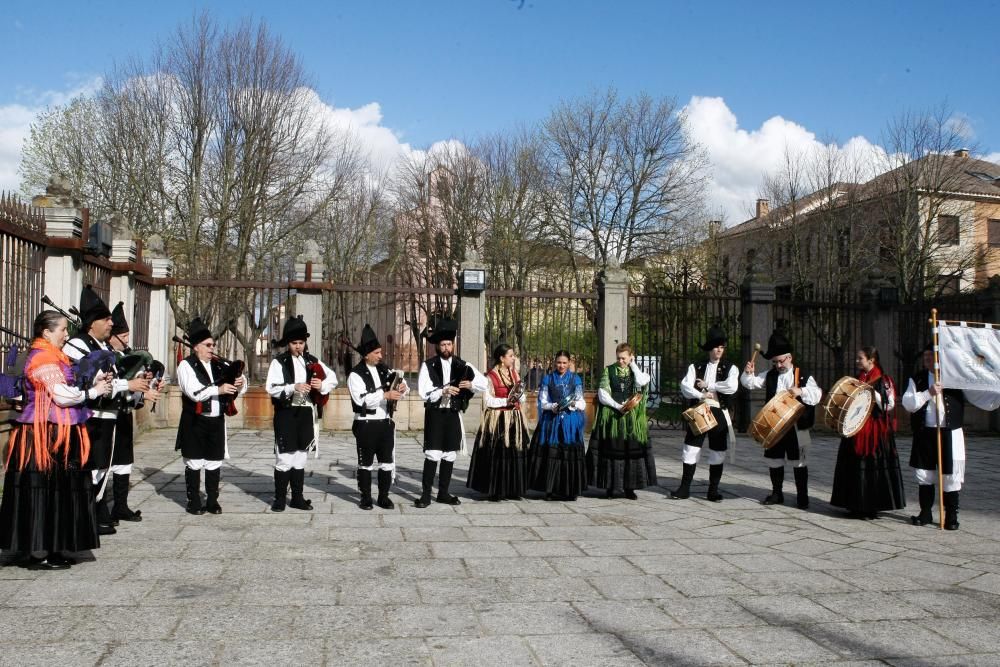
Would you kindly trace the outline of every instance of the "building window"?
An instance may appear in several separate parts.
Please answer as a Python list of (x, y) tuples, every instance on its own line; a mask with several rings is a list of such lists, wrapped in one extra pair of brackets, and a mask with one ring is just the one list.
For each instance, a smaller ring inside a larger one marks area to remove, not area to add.
[(781, 243), (777, 243), (777, 253), (776, 257), (777, 261), (777, 267), (780, 268), (783, 266), (783, 247)]
[(879, 256), (881, 260), (886, 261), (891, 260), (893, 256), (893, 250), (895, 243), (892, 231), (887, 220), (883, 220), (878, 222), (879, 236)]
[(943, 274), (939, 276), (940, 292), (943, 295), (952, 295), (960, 293), (961, 289), (961, 276), (960, 272), (955, 274)]
[(940, 245), (959, 245), (959, 220), (958, 216), (944, 215), (938, 215), (938, 237)]
[(793, 268), (794, 264), (793, 257), (794, 257), (793, 250), (793, 244), (790, 240), (786, 244), (786, 265)]
[(850, 228), (843, 228), (838, 235), (838, 257), (839, 267), (846, 268), (850, 266), (851, 259), (850, 234)]
[(1000, 247), (1000, 219), (989, 219), (987, 223), (988, 239), (988, 245), (991, 247)]

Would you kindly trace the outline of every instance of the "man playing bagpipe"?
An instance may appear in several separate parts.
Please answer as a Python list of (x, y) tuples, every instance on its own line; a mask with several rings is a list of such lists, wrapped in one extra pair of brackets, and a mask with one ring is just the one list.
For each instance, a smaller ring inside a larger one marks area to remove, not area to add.
[(142, 521), (141, 512), (131, 510), (128, 505), (128, 496), (130, 488), (130, 477), (134, 461), (134, 431), (133, 410), (141, 408), (147, 400), (153, 404), (159, 397), (158, 386), (163, 374), (163, 364), (153, 360), (149, 354), (144, 352), (133, 353), (129, 346), (130, 328), (124, 314), (124, 302), (119, 302), (112, 312), (112, 325), (109, 345), (117, 354), (117, 368), (126, 376), (141, 377), (150, 381), (150, 390), (144, 394), (140, 392), (129, 392), (120, 395), (120, 406), (115, 429), (113, 455), (111, 460), (112, 488), (114, 499), (112, 518), (116, 521)]
[(274, 469), (275, 499), (271, 507), (274, 512), (284, 512), (289, 484), (293, 493), (288, 505), (295, 509), (312, 510), (312, 503), (303, 496), (305, 469), (309, 449), (318, 450), (319, 421), (330, 392), (338, 385), (335, 372), (306, 350), (306, 339), (310, 336), (304, 319), (300, 316), (291, 318), (285, 323), (281, 339), (271, 342), (274, 347), (287, 346), (287, 350), (271, 361), (266, 381), (266, 388), (274, 407), (275, 463)]
[[(182, 411), (176, 440), (175, 449), (181, 451), (184, 460), (187, 497), (186, 512), (197, 515), (206, 513), (221, 514), (222, 510), (218, 502), (222, 460), (229, 457), (225, 417), (237, 396), (245, 393), (248, 387), (247, 377), (241, 374), (230, 381), (226, 362), (214, 354), (215, 343), (209, 329), (200, 318), (194, 318), (189, 325), (187, 341), (193, 352), (177, 366), (177, 380), (181, 391)], [(205, 470), (206, 504), (201, 503), (200, 486), (201, 470)]]
[[(112, 464), (115, 431), (122, 397), (135, 392), (149, 392), (149, 380), (143, 377), (136, 377), (130, 380), (116, 377), (112, 381), (112, 390), (108, 395), (86, 402), (93, 415), (85, 422), (91, 447), (88, 465), (91, 469), (95, 494), (99, 534), (106, 535), (115, 533), (115, 521), (111, 515), (104, 492), (106, 484), (105, 478)], [(63, 350), (70, 359), (78, 363), (81, 376), (91, 380), (113, 373), (114, 354), (108, 343), (113, 325), (112, 313), (100, 296), (88, 285), (82, 290), (79, 309), (81, 321), (78, 335), (67, 342)], [(110, 364), (103, 363), (101, 359), (110, 359)], [(99, 368), (92, 368), (95, 363)]]

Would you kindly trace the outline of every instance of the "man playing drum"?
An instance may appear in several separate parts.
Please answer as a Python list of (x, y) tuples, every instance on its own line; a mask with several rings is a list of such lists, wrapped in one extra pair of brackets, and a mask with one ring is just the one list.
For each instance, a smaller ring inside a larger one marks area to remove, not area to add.
[(808, 474), (806, 453), (810, 442), (810, 430), (815, 420), (815, 406), (821, 401), (822, 393), (812, 376), (793, 365), (793, 346), (782, 333), (774, 331), (769, 339), (767, 351), (762, 355), (772, 362), (772, 369), (756, 375), (753, 361), (747, 363), (740, 379), (741, 385), (750, 390), (765, 388), (765, 401), (769, 401), (779, 392), (787, 390), (807, 407), (794, 427), (763, 454), (768, 461), (772, 491), (761, 503), (765, 505), (783, 504), (784, 465), (786, 459), (793, 465), (797, 494), (797, 505), (801, 510), (809, 507), (808, 490)]
[(723, 499), (718, 489), (723, 469), (724, 453), (731, 444), (736, 445), (729, 412), (733, 396), (738, 388), (739, 371), (736, 366), (723, 358), (727, 342), (726, 332), (717, 326), (712, 326), (701, 349), (708, 352), (708, 359), (691, 364), (680, 384), (682, 395), (687, 398), (691, 409), (705, 404), (700, 410), (709, 409), (717, 424), (706, 431), (690, 423), (686, 423), (686, 433), (682, 455), (683, 470), (680, 487), (669, 495), (675, 499), (687, 499), (690, 494), (690, 487), (706, 438), (709, 445), (709, 485), (706, 497), (709, 501), (718, 502)]

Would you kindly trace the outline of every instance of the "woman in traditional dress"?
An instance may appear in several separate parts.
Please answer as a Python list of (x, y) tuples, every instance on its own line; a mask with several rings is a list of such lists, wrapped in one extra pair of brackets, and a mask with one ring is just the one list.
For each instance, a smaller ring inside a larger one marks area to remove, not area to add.
[(528, 453), (529, 489), (545, 492), (547, 500), (553, 499), (574, 500), (587, 487), (584, 436), (585, 414), (586, 405), (583, 393), (583, 382), (579, 375), (569, 370), (571, 361), (569, 352), (561, 349), (554, 357), (554, 370), (546, 374), (541, 380), (538, 396), (538, 425), (533, 434)]
[(530, 440), (520, 406), (519, 398), (510, 395), (515, 386), (519, 385), (520, 379), (514, 367), (515, 355), (511, 346), (502, 343), (493, 351), (493, 367), (487, 374), (488, 386), (484, 395), (485, 413), (482, 424), (477, 434), (471, 458), (467, 486), (487, 496), (489, 500), (520, 499), (526, 491), (526, 477), (525, 454)]
[[(616, 349), (616, 363), (604, 369), (598, 392), (599, 408), (592, 431), (587, 456), (588, 484), (605, 489), (608, 498), (612, 498), (617, 489), (622, 489), (625, 497), (632, 500), (638, 499), (634, 490), (657, 484), (655, 463), (649, 442), (646, 406), (650, 376), (641, 370), (635, 362), (631, 346), (627, 343), (620, 343)], [(626, 409), (625, 403), (639, 393), (640, 399), (633, 409)]]
[(64, 553), (99, 548), (96, 511), (90, 470), (85, 470), (91, 443), (84, 425), (91, 412), (83, 404), (89, 398), (94, 399), (111, 392), (110, 380), (101, 376), (87, 391), (75, 387), (75, 369), (62, 349), (69, 337), (66, 319), (55, 311), (41, 311), (34, 321), (32, 347), (25, 364), (24, 409), (17, 417), (10, 437), (0, 514), (0, 548), (15, 552), (24, 566), (38, 570), (67, 569), (76, 562)]
[(895, 425), (895, 388), (891, 378), (882, 372), (877, 349), (873, 347), (863, 347), (857, 352), (858, 379), (870, 385), (874, 393), (874, 405), (870, 416), (860, 431), (851, 438), (842, 438), (835, 468), (831, 504), (848, 510), (854, 518), (875, 519), (879, 511), (905, 508), (905, 497), (899, 460), (894, 437)]

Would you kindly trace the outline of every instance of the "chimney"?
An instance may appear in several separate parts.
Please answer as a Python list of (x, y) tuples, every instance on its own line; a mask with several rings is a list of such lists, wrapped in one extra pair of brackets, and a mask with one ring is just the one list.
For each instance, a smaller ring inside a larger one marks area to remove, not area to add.
[(711, 236), (717, 234), (722, 228), (722, 220), (710, 220), (707, 224), (710, 237)]
[(756, 218), (759, 219), (767, 216), (769, 212), (769, 201), (766, 199), (757, 199), (756, 204)]
[(954, 156), (960, 158), (969, 158), (969, 149), (965, 148), (961, 148), (954, 151)]

